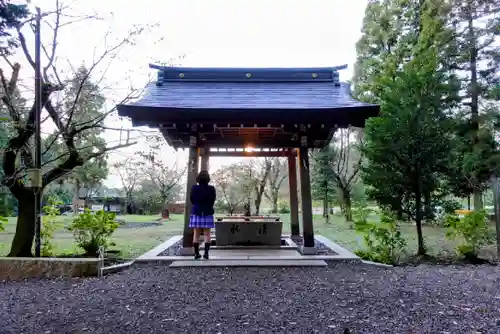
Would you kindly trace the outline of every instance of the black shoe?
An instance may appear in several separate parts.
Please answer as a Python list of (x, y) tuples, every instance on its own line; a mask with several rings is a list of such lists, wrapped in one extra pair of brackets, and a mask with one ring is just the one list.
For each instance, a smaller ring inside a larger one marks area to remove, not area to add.
[(193, 243), (194, 252), (195, 256), (194, 254), (194, 259), (196, 260), (201, 258), (201, 255), (199, 251), (199, 243)]
[(205, 243), (205, 249), (203, 257), (205, 259), (209, 259), (209, 254), (210, 244)]

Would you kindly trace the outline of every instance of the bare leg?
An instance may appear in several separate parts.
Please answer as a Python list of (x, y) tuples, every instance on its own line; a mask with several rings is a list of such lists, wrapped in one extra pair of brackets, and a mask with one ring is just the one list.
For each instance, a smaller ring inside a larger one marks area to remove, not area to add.
[(211, 240), (210, 230), (211, 229), (208, 228), (204, 229), (204, 232), (205, 248), (203, 257), (206, 259), (210, 258), (209, 257), (209, 252)]
[(211, 240), (211, 229), (207, 228), (205, 229), (203, 229), (204, 235), (205, 244), (210, 244)]
[(194, 228), (193, 231), (193, 244), (195, 243), (199, 243), (200, 233), (201, 235), (201, 229), (199, 228)]

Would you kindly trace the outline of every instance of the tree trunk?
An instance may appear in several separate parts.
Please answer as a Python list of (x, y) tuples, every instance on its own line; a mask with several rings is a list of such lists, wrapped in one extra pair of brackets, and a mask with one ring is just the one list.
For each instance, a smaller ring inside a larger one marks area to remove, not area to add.
[(346, 220), (347, 221), (349, 222), (353, 221), (352, 212), (352, 204), (350, 196), (350, 194), (346, 194), (348, 195), (344, 197), (344, 213)]
[(471, 210), (471, 197), (470, 194), (467, 198), (467, 203), (468, 201), (467, 206), (468, 204), (468, 210)]
[(31, 190), (26, 190), (21, 198), (18, 199), (18, 211), (19, 211), (17, 220), (16, 231), (12, 243), (10, 252), (7, 256), (12, 257), (33, 257), (32, 250), (35, 232), (35, 196)]
[(73, 206), (73, 215), (75, 215), (75, 216), (79, 214), (79, 200), (80, 184), (78, 180), (76, 180), (74, 184)]
[(352, 214), (352, 204), (350, 190), (345, 188), (344, 189), (340, 189), (341, 191), (341, 204), (342, 212), (344, 215), (347, 221), (349, 222), (353, 221)]
[(422, 227), (422, 204), (421, 195), (417, 185), (417, 191), (415, 192), (416, 198), (415, 202), (416, 216), (416, 225), (418, 241), (418, 248), (417, 255), (425, 255), (426, 251), (424, 243)]
[(278, 196), (273, 196), (272, 203), (272, 213), (278, 213)]
[(483, 210), (484, 207), (483, 200), (482, 192), (479, 190), (475, 190), (473, 194), (474, 206), (474, 211), (477, 212)]
[(329, 224), (329, 206), (328, 199), (327, 195), (328, 195), (326, 191), (325, 192), (325, 196), (323, 199), (323, 216), (325, 219), (325, 223), (328, 224)]
[(403, 211), (401, 207), (398, 207), (397, 211), (396, 209), (397, 219), (400, 221), (404, 220), (404, 215)]
[(431, 195), (429, 194), (425, 194), (424, 197), (424, 215), (423, 219), (427, 219), (430, 220), (434, 219), (434, 209), (432, 208), (431, 201)]
[[(469, 1), (467, 7), (468, 13), (468, 36), (470, 64), (470, 91), (471, 103), (470, 101), (472, 126), (474, 132), (473, 147), (473, 151), (476, 152), (479, 148), (479, 112), (479, 89), (477, 67), (478, 56), (477, 39), (475, 32), (473, 13), (475, 12), (472, 1)], [(474, 180), (474, 190), (473, 195), (474, 207), (474, 211), (479, 211), (483, 209), (482, 191), (479, 189), (480, 183), (476, 180)]]
[(326, 217), (328, 214), (328, 201), (326, 195), (323, 199), (323, 217)]
[(262, 194), (257, 193), (256, 196), (256, 198), (254, 202), (255, 206), (255, 214), (258, 216), (260, 213), (260, 207), (262, 200)]

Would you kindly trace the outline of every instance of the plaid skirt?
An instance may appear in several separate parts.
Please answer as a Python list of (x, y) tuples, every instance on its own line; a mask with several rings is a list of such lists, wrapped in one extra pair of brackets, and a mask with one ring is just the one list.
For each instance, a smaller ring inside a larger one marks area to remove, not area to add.
[(215, 226), (214, 221), (214, 217), (213, 215), (207, 216), (203, 216), (191, 215), (190, 218), (189, 228), (214, 228)]

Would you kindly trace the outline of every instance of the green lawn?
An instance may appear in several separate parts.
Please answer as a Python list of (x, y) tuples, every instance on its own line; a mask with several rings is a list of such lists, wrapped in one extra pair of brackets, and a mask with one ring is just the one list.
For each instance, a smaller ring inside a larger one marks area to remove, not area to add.
[[(183, 216), (179, 215), (172, 215), (170, 220), (158, 226), (139, 228), (118, 228), (114, 234), (112, 240), (117, 245), (111, 248), (120, 250), (123, 258), (134, 258), (149, 250), (168, 238), (168, 237), (182, 232)], [(53, 243), (55, 252), (59, 254), (81, 252), (74, 243), (72, 233), (63, 230), (56, 232)], [(16, 218), (10, 218), (5, 227), (5, 231), (0, 233), (0, 256), (4, 256), (8, 253), (15, 230)], [(159, 217), (159, 215), (150, 216), (134, 215), (118, 216), (118, 218), (130, 223), (155, 222)], [(66, 226), (69, 224), (72, 218), (71, 216), (61, 216), (59, 220)]]
[[(112, 239), (117, 244), (113, 248), (121, 251), (123, 258), (134, 258), (153, 248), (173, 235), (182, 233), (183, 221), (183, 215), (171, 215), (171, 219), (160, 226), (137, 228), (118, 228)], [(329, 224), (325, 224), (324, 219), (320, 216), (314, 216), (315, 233), (323, 235), (352, 251), (363, 247), (363, 237), (349, 227), (351, 226), (340, 216), (331, 216)], [(455, 245), (445, 238), (445, 229), (437, 227), (426, 226), (424, 230), (424, 235), (430, 255), (448, 255), (453, 254)], [(74, 243), (72, 234), (62, 230), (56, 233), (53, 243), (57, 254), (80, 252)], [(9, 218), (5, 232), (0, 232), (0, 256), (4, 256), (8, 253), (15, 229), (16, 218)], [(415, 226), (406, 224), (401, 227), (408, 242), (408, 253), (415, 253), (417, 248)], [(160, 216), (125, 215), (118, 218), (128, 222), (152, 222), (157, 220)], [(290, 233), (289, 215), (281, 215), (284, 223), (284, 234)], [(72, 216), (60, 216), (61, 221), (66, 225), (71, 221)], [(378, 219), (374, 215), (371, 219)]]

